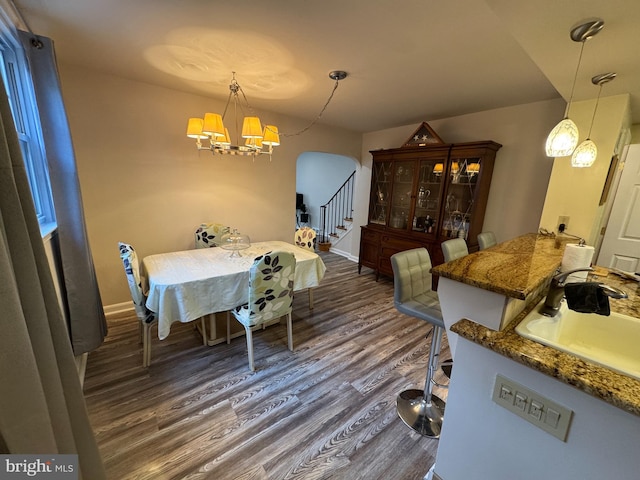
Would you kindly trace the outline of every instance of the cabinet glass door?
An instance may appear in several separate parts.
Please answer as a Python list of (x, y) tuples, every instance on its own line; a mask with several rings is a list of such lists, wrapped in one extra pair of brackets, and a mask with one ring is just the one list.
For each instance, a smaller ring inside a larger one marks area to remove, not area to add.
[(427, 233), (435, 233), (438, 224), (439, 216), (442, 179), (446, 159), (430, 159), (420, 161), (419, 167), (418, 182), (414, 214), (412, 227), (413, 231), (417, 231)]
[(442, 231), (441, 235), (448, 238), (462, 238), (467, 239), (471, 220), (475, 206), (477, 180), (481, 169), (481, 158), (456, 158), (452, 157), (448, 167), (446, 182), (446, 196), (444, 200)]
[(416, 166), (415, 162), (406, 162), (394, 162), (393, 183), (391, 209), (389, 221), (389, 226), (393, 228), (403, 229), (407, 228), (412, 209), (413, 195), (413, 186)]
[(387, 220), (389, 209), (389, 202), (391, 193), (392, 167), (392, 162), (374, 162), (372, 175), (373, 177), (370, 206), (369, 218), (369, 222), (374, 224), (387, 225)]

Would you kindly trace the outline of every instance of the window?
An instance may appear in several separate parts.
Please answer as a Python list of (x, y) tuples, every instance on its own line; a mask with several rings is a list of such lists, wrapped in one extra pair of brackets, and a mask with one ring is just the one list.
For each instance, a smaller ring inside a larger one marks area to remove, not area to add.
[(36, 212), (42, 233), (55, 228), (55, 217), (47, 164), (45, 159), (39, 118), (32, 84), (23, 50), (12, 36), (3, 28), (0, 32), (0, 69), (7, 92), (15, 126), (22, 152)]

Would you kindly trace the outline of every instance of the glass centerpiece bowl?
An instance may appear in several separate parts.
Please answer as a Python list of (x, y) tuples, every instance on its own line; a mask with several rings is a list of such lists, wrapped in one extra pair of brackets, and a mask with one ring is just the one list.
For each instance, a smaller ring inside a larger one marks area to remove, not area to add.
[(231, 257), (236, 256), (240, 256), (240, 251), (249, 248), (251, 245), (249, 235), (241, 234), (237, 229), (233, 229), (233, 231), (222, 235), (220, 242), (220, 248), (231, 251)]

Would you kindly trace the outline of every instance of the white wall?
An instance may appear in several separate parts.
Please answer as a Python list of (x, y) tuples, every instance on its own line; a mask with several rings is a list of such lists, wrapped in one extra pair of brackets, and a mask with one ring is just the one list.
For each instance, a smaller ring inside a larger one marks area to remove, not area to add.
[[(131, 243), (142, 257), (155, 253), (194, 248), (193, 231), (202, 222), (219, 222), (235, 227), (256, 241), (271, 239), (292, 241), (292, 221), (295, 217), (296, 159), (305, 151), (323, 151), (358, 158), (361, 150), (361, 135), (343, 130), (317, 125), (303, 135), (283, 137), (282, 145), (276, 148), (272, 161), (265, 157), (214, 156), (209, 152), (196, 152), (194, 140), (185, 137), (187, 119), (211, 111), (223, 112), (225, 102), (107, 75), (81, 68), (61, 65), (60, 71), (63, 93), (75, 149), (90, 241), (103, 302), (106, 306), (131, 300), (117, 248), (117, 241)], [(257, 112), (263, 119), (278, 126), (281, 132), (297, 132), (309, 122), (281, 116)]]
[(315, 152), (305, 152), (297, 159), (296, 178), (296, 184), (297, 192), (304, 194), (304, 202), (310, 215), (310, 227), (319, 228), (320, 224), (320, 207), (327, 203), (330, 199), (356, 169), (358, 163), (352, 158), (338, 155)]
[[(497, 155), (483, 228), (494, 232), (499, 242), (513, 238), (521, 234), (537, 231), (553, 162), (544, 154), (544, 143), (548, 133), (563, 115), (565, 104), (563, 100), (552, 100), (482, 112), (427, 122), (446, 143), (454, 143), (470, 141), (493, 140), (503, 145)], [(419, 123), (365, 134), (363, 140), (361, 166), (357, 175), (357, 185), (356, 214), (354, 218), (354, 233), (350, 252), (358, 256), (360, 233), (357, 227), (366, 224), (369, 196), (372, 159), (370, 150), (400, 147), (417, 128)]]
[[(435, 471), (444, 480), (490, 479), (495, 480), (528, 480), (551, 479), (575, 480), (594, 479), (636, 479), (640, 470), (640, 458), (637, 454), (637, 447), (640, 442), (640, 417), (625, 412), (559, 381), (515, 362), (465, 339), (460, 339), (445, 412), (442, 436), (439, 441)], [(493, 402), (492, 395), (495, 378), (498, 373), (574, 411), (566, 442), (561, 441)]]

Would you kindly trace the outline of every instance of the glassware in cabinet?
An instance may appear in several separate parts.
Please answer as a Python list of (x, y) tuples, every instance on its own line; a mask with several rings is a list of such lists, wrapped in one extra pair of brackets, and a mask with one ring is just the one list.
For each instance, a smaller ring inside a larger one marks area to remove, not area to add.
[(442, 175), (443, 170), (446, 159), (430, 159), (419, 161), (419, 173), (412, 230), (417, 232), (434, 233), (438, 223), (439, 218)]
[(468, 238), (470, 222), (473, 217), (477, 195), (476, 186), (481, 167), (482, 159), (477, 157), (467, 158), (451, 157), (446, 182), (446, 195), (444, 201), (442, 235), (447, 238)]
[(387, 225), (387, 218), (389, 210), (389, 204), (392, 186), (392, 162), (387, 161), (374, 163), (372, 175), (372, 186), (369, 217), (369, 222), (374, 224)]

